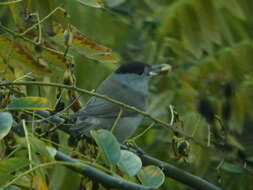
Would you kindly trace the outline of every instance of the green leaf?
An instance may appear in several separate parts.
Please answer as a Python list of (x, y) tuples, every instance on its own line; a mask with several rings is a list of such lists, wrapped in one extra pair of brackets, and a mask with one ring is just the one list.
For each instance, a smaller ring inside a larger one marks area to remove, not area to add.
[[(81, 177), (77, 172), (70, 170), (67, 168), (63, 166), (57, 166), (50, 174), (50, 184), (48, 189), (51, 190), (66, 190), (75, 189), (79, 189), (81, 181)], [(85, 187), (84, 189), (86, 189)]]
[(77, 0), (78, 2), (84, 5), (89, 6), (95, 8), (105, 8), (105, 6), (103, 2), (104, 1), (98, 0)]
[(101, 149), (107, 159), (110, 163), (114, 165), (118, 163), (120, 159), (121, 155), (120, 145), (119, 144), (116, 138), (111, 132), (107, 130), (101, 129), (102, 130), (92, 131), (91, 130), (91, 134), (92, 136), (95, 140), (97, 144)]
[(142, 164), (141, 160), (138, 156), (131, 152), (126, 150), (122, 150), (120, 160), (118, 164), (119, 168), (123, 171), (128, 175), (130, 176), (134, 176), (138, 173), (142, 166)]
[(2, 173), (0, 170), (0, 186), (2, 186), (7, 183), (7, 182), (13, 178), (13, 176), (7, 173)]
[(154, 188), (159, 188), (164, 182), (165, 178), (164, 174), (161, 169), (155, 166), (152, 165), (144, 167), (138, 174), (138, 177), (142, 184), (149, 187)]
[(202, 44), (203, 44), (200, 37), (201, 37), (201, 31), (196, 12), (194, 9), (193, 5), (189, 4), (185, 4), (180, 10), (179, 12), (178, 10), (177, 17), (178, 21), (182, 30), (182, 42), (186, 49), (196, 56), (196, 57), (200, 57), (202, 52), (201, 53)]
[(250, 156), (245, 159), (248, 161), (253, 162), (253, 156)]
[(234, 147), (238, 148), (239, 150), (243, 150), (244, 152), (245, 149), (242, 144), (238, 141), (239, 140), (234, 137), (235, 136), (229, 135), (227, 135), (227, 140), (228, 144), (232, 145)]
[(31, 147), (32, 151), (36, 153), (39, 153), (44, 156), (52, 158), (51, 157), (51, 155), (47, 148), (46, 144), (42, 141), (35, 137), (31, 136), (29, 136)]
[(197, 15), (199, 24), (200, 24), (201, 30), (201, 34), (203, 37), (203, 41), (201, 42), (204, 42), (208, 44), (214, 42), (219, 44), (221, 43), (220, 30), (218, 23), (219, 19), (218, 21), (217, 11), (215, 8), (215, 3), (212, 1), (207, 1), (197, 0), (192, 1), (195, 11)]
[[(27, 27), (27, 23), (26, 22), (21, 15), (23, 8), (22, 3), (12, 3), (10, 4), (9, 4), (9, 8), (11, 12), (11, 15), (16, 26), (17, 26), (21, 29), (25, 29)], [(6, 0), (5, 2), (1, 1), (2, 4), (2, 2), (5, 3), (10, 3), (12, 1), (7, 2)]]
[(107, 6), (111, 7), (115, 7), (120, 5), (121, 4), (125, 2), (125, 0), (104, 0), (104, 2), (105, 2)]
[(7, 159), (0, 162), (0, 186), (4, 185), (6, 183), (11, 179), (14, 177), (11, 174), (11, 173), (17, 171), (22, 168), (26, 167), (29, 163), (29, 161), (27, 159), (18, 157), (14, 157), (14, 158)]
[(1, 160), (0, 165), (0, 173), (4, 172), (7, 173), (11, 173), (20, 169), (28, 165), (29, 163), (27, 159), (25, 158), (17, 157), (13, 157), (5, 160)]
[(13, 99), (11, 103), (7, 106), (7, 109), (12, 110), (52, 110), (52, 108), (50, 108), (48, 99), (41, 97), (35, 97), (29, 96), (31, 97), (25, 97)]
[(222, 169), (229, 172), (234, 173), (240, 174), (244, 172), (244, 168), (243, 168), (240, 166), (226, 162), (222, 165)]
[(165, 38), (164, 40), (166, 41), (176, 54), (177, 54), (181, 57), (185, 59), (189, 59), (188, 60), (192, 58), (193, 56), (193, 54), (186, 49), (185, 49), (183, 45), (179, 40), (172, 38)]
[(10, 113), (6, 112), (0, 112), (0, 140), (4, 138), (9, 132), (12, 126), (13, 120), (12, 115)]
[(3, 189), (6, 190), (23, 190), (17, 186), (13, 185), (11, 185)]
[(243, 20), (247, 19), (246, 18), (245, 13), (241, 6), (241, 3), (238, 2), (238, 0), (232, 0), (228, 1), (220, 1), (220, 2), (225, 8), (231, 12), (231, 14)]

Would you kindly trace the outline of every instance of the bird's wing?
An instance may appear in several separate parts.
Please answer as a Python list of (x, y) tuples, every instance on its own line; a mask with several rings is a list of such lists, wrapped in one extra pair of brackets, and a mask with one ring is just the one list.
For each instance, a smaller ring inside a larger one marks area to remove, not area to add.
[[(140, 96), (134, 92), (129, 89), (129, 87), (117, 81), (112, 78), (108, 77), (99, 87), (97, 90), (98, 93), (102, 94), (124, 103), (129, 104), (133, 106), (138, 105), (142, 105), (138, 108), (142, 109), (145, 109), (146, 105), (146, 101), (145, 97)], [(117, 105), (100, 98), (94, 97), (92, 97), (87, 103), (87, 105), (82, 109), (78, 112), (76, 114), (77, 117), (82, 120), (88, 117), (109, 118), (117, 117), (118, 114), (121, 108)], [(124, 110), (122, 116), (123, 117), (127, 117), (137, 113), (134, 112), (129, 110)]]
[(119, 106), (116, 106), (116, 105), (101, 99), (94, 97), (92, 97), (85, 107), (81, 110), (75, 114), (79, 119), (84, 119), (88, 117), (109, 118), (114, 117), (116, 117), (119, 112)]
[(87, 122), (83, 120), (78, 120), (77, 124), (74, 127), (70, 128), (70, 133), (72, 137), (79, 138), (82, 136), (80, 135), (86, 134), (94, 127), (92, 123)]

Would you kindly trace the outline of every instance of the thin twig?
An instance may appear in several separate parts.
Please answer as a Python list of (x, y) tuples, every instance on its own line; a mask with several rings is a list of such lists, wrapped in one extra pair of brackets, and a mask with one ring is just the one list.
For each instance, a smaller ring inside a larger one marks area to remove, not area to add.
[(102, 94), (97, 93), (92, 91), (87, 91), (89, 90), (79, 88), (72, 86), (62, 84), (54, 83), (50, 83), (29, 81), (27, 82), (18, 82), (12, 83), (14, 82), (8, 82), (0, 83), (0, 86), (11, 86), (20, 85), (27, 86), (31, 85), (42, 86), (49, 86), (53, 87), (64, 88), (86, 94), (91, 96), (95, 96), (99, 98), (103, 99), (114, 104), (116, 104), (122, 107), (122, 108), (130, 110), (138, 113), (154, 121), (154, 122), (167, 129), (169, 129), (173, 131), (178, 133), (186, 138), (191, 140), (197, 144), (205, 148), (207, 148), (207, 146), (200, 142), (196, 141), (193, 137), (186, 134), (180, 130), (175, 128), (169, 124), (164, 121), (163, 121), (152, 116), (148, 113), (137, 108), (133, 106), (128, 105), (121, 102), (113, 99), (109, 97)]
[(0, 2), (0, 5), (9, 5), (21, 2), (22, 1), (24, 0), (13, 0), (15, 1), (4, 2)]
[(220, 170), (223, 165), (225, 161), (224, 157), (219, 163), (217, 167), (216, 168), (217, 171), (221, 171)]
[(59, 147), (66, 152), (67, 150), (68, 154), (74, 154), (79, 156), (77, 157), (87, 164), (92, 166), (93, 167), (94, 167), (101, 170), (102, 171), (115, 176), (116, 175), (115, 172), (111, 171), (105, 167), (101, 165), (97, 164), (93, 162), (94, 159), (77, 151), (73, 150), (73, 149), (60, 144), (52, 141), (45, 138), (39, 138), (43, 141), (47, 143), (50, 143), (52, 145), (57, 145), (55, 146)]
[[(35, 130), (34, 122), (32, 122), (32, 137), (34, 134), (34, 128)], [(33, 111), (32, 114), (32, 120), (36, 119), (35, 118), (35, 111)]]
[(131, 142), (131, 141), (135, 141), (142, 136), (156, 124), (153, 122), (148, 126), (148, 127), (139, 134), (135, 136), (128, 140)]
[(51, 16), (58, 10), (60, 10), (64, 12), (65, 12), (63, 8), (59, 7), (57, 7), (46, 16), (38, 22), (30, 27), (30, 28), (27, 29), (23, 32), (17, 35), (22, 36), (23, 36), (28, 32), (35, 28), (35, 27), (39, 25), (49, 18)]
[(116, 119), (115, 120), (111, 129), (111, 132), (114, 132), (114, 130), (116, 127), (122, 115), (123, 111), (123, 110), (121, 107), (120, 110), (118, 114)]
[(50, 118), (54, 118), (53, 117), (62, 115), (63, 112), (67, 110), (79, 99), (81, 95), (77, 97), (71, 102), (70, 103), (69, 105), (68, 105), (62, 110), (61, 111), (47, 117), (43, 117), (40, 119), (29, 121), (26, 122), (34, 122), (39, 123), (44, 121), (48, 121)]
[(13, 81), (14, 82), (18, 82), (16, 81), (21, 80), (27, 78), (32, 78), (29, 76), (33, 73), (31, 72), (27, 72), (29, 73), (26, 73)]
[[(37, 43), (40, 44), (41, 44), (42, 37), (42, 33), (41, 24), (38, 24), (38, 34), (39, 34), (38, 37), (39, 35)], [(34, 15), (36, 17), (37, 21), (37, 23), (41, 22), (40, 21), (39, 13), (33, 13), (30, 15)]]
[(207, 147), (210, 147), (211, 141), (211, 134), (210, 125), (209, 124), (207, 125), (208, 131), (208, 135), (207, 133), (208, 136)]
[(29, 139), (29, 135), (26, 127), (25, 120), (22, 120), (22, 125), (24, 130), (25, 136), (26, 141), (27, 145), (28, 154), (29, 164), (30, 169), (32, 169), (32, 160), (31, 147)]
[(174, 110), (172, 105), (169, 105), (170, 110), (171, 114), (171, 118), (170, 125), (172, 126), (174, 122)]

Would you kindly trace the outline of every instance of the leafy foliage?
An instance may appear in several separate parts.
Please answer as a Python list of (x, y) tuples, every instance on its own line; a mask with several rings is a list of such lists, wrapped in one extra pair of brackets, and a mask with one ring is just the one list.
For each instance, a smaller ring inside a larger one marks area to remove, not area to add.
[(11, 114), (7, 112), (0, 112), (0, 140), (7, 135), (10, 130), (12, 126), (13, 119)]
[(153, 188), (158, 188), (163, 184), (165, 177), (163, 173), (160, 168), (159, 168), (155, 166), (146, 166), (139, 172), (138, 177), (143, 184), (147, 186), (149, 186)]
[[(171, 74), (152, 80), (149, 111), (151, 115), (173, 124), (177, 128), (201, 143), (209, 146), (209, 148), (203, 148), (179, 135), (157, 126), (144, 131), (150, 125), (150, 120), (145, 120), (137, 133), (142, 135), (133, 138), (135, 143), (147, 152), (227, 189), (250, 189), (252, 185), (252, 123), (252, 87), (253, 83), (252, 72), (253, 49), (252, 18), (253, 2), (246, 0), (214, 1), (210, 0), (149, 0), (135, 1), (113, 0), (60, 0), (56, 1), (44, 0), (39, 2), (31, 1), (5, 1), (0, 3), (0, 82), (36, 80), (46, 82), (55, 82), (79, 86), (86, 89), (94, 89), (117, 65), (120, 59), (124, 62), (134, 60), (142, 61), (151, 64), (170, 63), (174, 69)], [(61, 110), (61, 116), (68, 118), (69, 108), (73, 110), (80, 108), (77, 95), (72, 92), (49, 87), (30, 87), (0, 87), (0, 110), (1, 115), (12, 108), (9, 112), (7, 129), (0, 145), (1, 164), (6, 162), (5, 174), (0, 170), (0, 184), (4, 185), (14, 178), (16, 174), (20, 174), (37, 165), (48, 161), (49, 155), (46, 150), (46, 144), (50, 145), (86, 161), (96, 163), (99, 168), (108, 172), (108, 168), (115, 174), (137, 183), (136, 173), (141, 165), (136, 155), (120, 150), (118, 143), (107, 133), (117, 150), (110, 149), (109, 141), (101, 139), (98, 132), (94, 132), (94, 137), (99, 147), (100, 151), (85, 143), (80, 143), (75, 151), (68, 144), (68, 135), (58, 130), (50, 121), (41, 119), (34, 110), (51, 109), (54, 114)], [(32, 186), (36, 189), (67, 189), (77, 187), (95, 188), (96, 184), (64, 168), (53, 167), (51, 168), (40, 168), (30, 175), (26, 175), (14, 184), (23, 189)], [(164, 177), (161, 171), (153, 166), (143, 167), (137, 177), (143, 184), (162, 189), (188, 189), (182, 183), (166, 179), (163, 185)], [(22, 130), (24, 120), (29, 134), (27, 139), (22, 138), (9, 131), (11, 124)], [(113, 166), (96, 156), (101, 151)], [(28, 152), (28, 143), (33, 144)], [(84, 103), (88, 97), (81, 97)], [(49, 104), (40, 100), (48, 99)], [(159, 174), (151, 179), (154, 173)], [(36, 100), (30, 96), (40, 98)], [(65, 110), (63, 104), (68, 105)], [(131, 160), (136, 160), (128, 164)]]
[(33, 97), (29, 96), (31, 97), (25, 97), (13, 99), (11, 103), (8, 105), (7, 109), (10, 110), (52, 110), (49, 105), (48, 99), (40, 97)]
[(110, 131), (102, 129), (95, 131), (91, 131), (91, 134), (94, 139), (103, 152), (105, 156), (110, 163), (114, 165), (118, 163), (120, 159), (121, 155), (120, 146), (116, 139), (116, 138)]
[(142, 163), (139, 157), (133, 153), (129, 151), (125, 150), (122, 150), (120, 160), (118, 164), (120, 169), (130, 176), (134, 176), (138, 173), (142, 166)]

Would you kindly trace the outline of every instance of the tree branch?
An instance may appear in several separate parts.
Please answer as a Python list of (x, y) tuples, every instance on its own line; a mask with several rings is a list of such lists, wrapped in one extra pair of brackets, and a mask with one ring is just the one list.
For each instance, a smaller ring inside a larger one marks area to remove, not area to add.
[(89, 90), (79, 88), (72, 86), (57, 83), (53, 83), (37, 82), (30, 81), (28, 82), (8, 82), (0, 83), (0, 86), (13, 86), (17, 85), (26, 86), (32, 85), (41, 86), (49, 86), (54, 87), (63, 88), (79, 92), (80, 93), (86, 94), (90, 96), (95, 96), (99, 98), (103, 99), (114, 104), (121, 106), (122, 108), (130, 110), (138, 113), (152, 120), (161, 126), (171, 130), (174, 132), (176, 132), (183, 136), (187, 139), (191, 140), (202, 147), (207, 148), (211, 148), (209, 147), (208, 147), (202, 143), (195, 140), (193, 137), (186, 134), (180, 130), (173, 128), (173, 126), (163, 121), (152, 116), (148, 113), (141, 110), (133, 106), (128, 105), (121, 102), (113, 99), (109, 97), (92, 91), (87, 91)]
[(140, 155), (142, 161), (144, 165), (155, 165), (163, 169), (163, 171), (167, 177), (170, 177), (187, 185), (199, 190), (221, 190), (221, 188), (197, 176), (191, 174), (185, 171), (175, 167), (174, 166), (167, 163), (159, 160), (146, 154), (142, 154), (144, 155)]
[(57, 151), (56, 156), (55, 154), (55, 159), (61, 161), (69, 162), (79, 166), (79, 167), (70, 166), (66, 166), (69, 167), (71, 169), (87, 176), (91, 179), (96, 181), (106, 186), (107, 187), (111, 187), (124, 190), (153, 190), (153, 188), (148, 187), (130, 182), (118, 177), (114, 177), (107, 174), (97, 169), (78, 161), (78, 160), (72, 158), (67, 155)]

